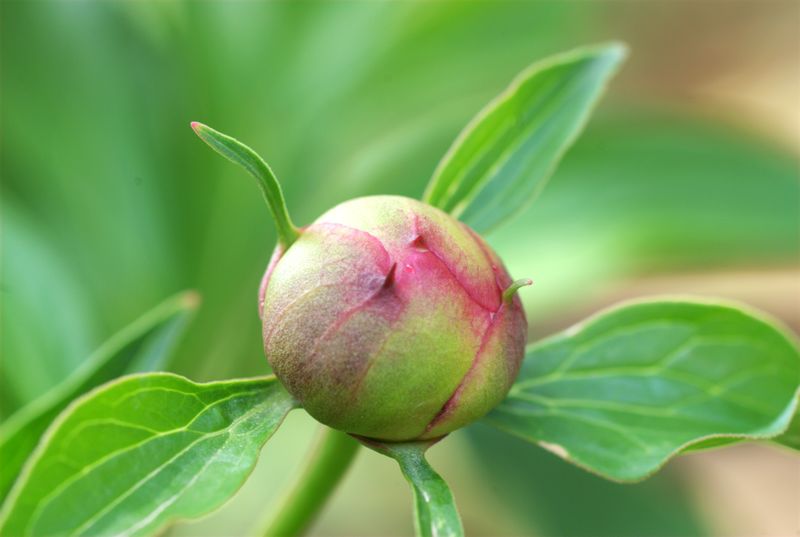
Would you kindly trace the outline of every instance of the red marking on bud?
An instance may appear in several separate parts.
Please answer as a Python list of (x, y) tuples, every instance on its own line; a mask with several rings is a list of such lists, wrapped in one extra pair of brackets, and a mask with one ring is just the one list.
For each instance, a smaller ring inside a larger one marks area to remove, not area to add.
[[(352, 200), (355, 213), (336, 209), (329, 223), (324, 216), (305, 230), (299, 246), (277, 257), (283, 260), (274, 274), (268, 269), (260, 292), (265, 350), (277, 375), (316, 418), (338, 429), (388, 440), (404, 440), (447, 432), (486, 412), (488, 403), (503, 396), (505, 377), (513, 381), (524, 347), (526, 323), (518, 299), (504, 304), (502, 294), (512, 282), (501, 261), (481, 238), (463, 225), (464, 235), (453, 229), (457, 223), (416, 202), (399, 200), (396, 216), (386, 199), (371, 200)], [(432, 355), (442, 348), (440, 363), (430, 369), (442, 378), (409, 377), (396, 387), (419, 396), (419, 401), (388, 397), (383, 405), (380, 391), (393, 389), (392, 362), (419, 360), (420, 367), (429, 368), (412, 345), (406, 352), (404, 339), (430, 342)], [(358, 213), (364, 211), (366, 229), (359, 229)], [(409, 311), (416, 316), (431, 316), (419, 322), (408, 316)], [(438, 334), (452, 330), (440, 340)], [(485, 381), (485, 393), (479, 391)]]
[(418, 235), (411, 243), (411, 247), (420, 252), (425, 252), (430, 251), (425, 241), (421, 235)]
[(460, 397), (468, 383), (478, 368), (485, 351), (487, 343), (490, 339), (492, 334), (498, 325), (497, 321), (501, 318), (500, 312), (503, 311), (503, 304), (497, 312), (491, 313), (491, 321), (485, 330), (482, 336), (477, 350), (469, 369), (461, 380), (452, 394), (436, 415), (427, 425), (424, 430), (423, 435), (426, 434), (438, 425), (445, 421), (453, 415), (458, 408)]
[(392, 265), (385, 279), (382, 287), (385, 289), (390, 288), (395, 282), (395, 273), (397, 264), (395, 261)]

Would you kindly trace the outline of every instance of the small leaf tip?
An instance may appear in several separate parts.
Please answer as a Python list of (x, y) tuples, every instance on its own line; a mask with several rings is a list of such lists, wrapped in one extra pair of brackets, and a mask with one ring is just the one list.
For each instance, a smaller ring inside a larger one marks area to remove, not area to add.
[(529, 286), (533, 284), (533, 280), (528, 278), (520, 279), (513, 282), (503, 291), (502, 295), (502, 299), (504, 303), (509, 303), (512, 299), (517, 290), (525, 286)]
[(626, 60), (630, 53), (630, 48), (625, 42), (613, 40), (599, 45), (599, 49), (601, 49), (604, 55), (611, 58), (615, 63), (620, 63)]
[(184, 306), (188, 309), (194, 310), (198, 308), (202, 301), (202, 297), (200, 293), (195, 290), (191, 289), (184, 292), (181, 297), (181, 301)]

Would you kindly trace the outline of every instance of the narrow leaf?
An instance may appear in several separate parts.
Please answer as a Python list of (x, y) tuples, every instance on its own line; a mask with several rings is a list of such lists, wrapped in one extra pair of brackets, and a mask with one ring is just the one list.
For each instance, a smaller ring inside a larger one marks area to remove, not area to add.
[(423, 200), (452, 214), (480, 232), (484, 232), (523, 209), (541, 189), (560, 159), (579, 134), (606, 85), (627, 53), (625, 47), (618, 43), (603, 46), (584, 48), (555, 56), (533, 64), (514, 79), (508, 88), (487, 105), (462, 131), (439, 164), (426, 190)]
[(382, 443), (372, 440), (359, 438), (364, 445), (397, 461), (404, 476), (411, 486), (413, 491), (415, 504), (415, 522), (416, 534), (420, 537), (463, 537), (464, 533), (460, 517), (452, 494), (446, 482), (434, 471), (425, 458), (425, 451), (436, 441), (401, 443)]
[(192, 122), (191, 127), (200, 138), (215, 151), (232, 162), (242, 167), (256, 179), (275, 222), (280, 242), (284, 249), (288, 248), (296, 239), (299, 233), (291, 220), (280, 185), (272, 170), (267, 164), (254, 150), (235, 139), (198, 122)]
[(0, 534), (18, 536), (43, 535), (145, 535), (153, 533), (172, 520), (201, 516), (216, 508), (235, 493), (253, 468), (261, 448), (295, 404), (274, 377), (198, 384), (176, 375), (165, 373), (151, 373), (124, 377), (98, 388), (74, 402), (57, 418), (28, 462), (0, 512)]
[(629, 303), (606, 311), (573, 328), (529, 348), (520, 375), (505, 401), (486, 418), (491, 425), (539, 444), (567, 460), (610, 479), (629, 481), (645, 478), (686, 447), (705, 440), (728, 438), (753, 439), (774, 437), (786, 429), (795, 410), (800, 379), (800, 356), (792, 339), (762, 316), (722, 304), (679, 301)]
[(17, 412), (0, 426), (0, 458), (4, 462), (0, 468), (0, 498), (5, 498), (24, 463), (51, 422), (73, 399), (95, 387), (126, 373), (156, 370), (164, 367), (189, 321), (198, 302), (196, 292), (188, 291), (171, 297), (111, 337), (90, 356), (81, 367), (59, 385)]

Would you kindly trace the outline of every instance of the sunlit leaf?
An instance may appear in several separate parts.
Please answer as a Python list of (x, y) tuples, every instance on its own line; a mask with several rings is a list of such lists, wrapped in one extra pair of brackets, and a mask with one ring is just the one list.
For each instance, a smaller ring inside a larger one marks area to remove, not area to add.
[(172, 519), (199, 517), (219, 506), (235, 492), (252, 470), (261, 448), (295, 403), (274, 377), (196, 384), (182, 377), (165, 373), (151, 373), (124, 377), (96, 389), (69, 406), (53, 424), (27, 464), (0, 512), (0, 532), (4, 535), (144, 535), (152, 533)]
[(73, 399), (93, 388), (126, 373), (158, 370), (163, 367), (173, 351), (197, 304), (197, 295), (193, 292), (184, 292), (167, 300), (110, 338), (87, 359), (82, 366), (60, 384), (13, 415), (0, 426), (0, 460), (4, 461), (0, 469), (0, 498), (4, 498), (28, 457), (50, 423)]
[(530, 347), (518, 379), (506, 400), (487, 417), (489, 424), (538, 444), (572, 462), (608, 478), (624, 481), (640, 479), (652, 473), (687, 445), (713, 437), (766, 438), (780, 434), (788, 425), (794, 411), (800, 378), (800, 354), (787, 335), (759, 316), (725, 305), (675, 300), (635, 303), (614, 308), (539, 344)]
[(427, 202), (453, 214), (479, 231), (485, 231), (521, 210), (541, 188), (566, 150), (573, 142), (584, 125), (592, 108), (625, 55), (625, 48), (617, 43), (603, 46), (580, 49), (546, 59), (531, 66), (520, 74), (507, 89), (486, 106), (460, 134), (438, 166), (423, 198)]

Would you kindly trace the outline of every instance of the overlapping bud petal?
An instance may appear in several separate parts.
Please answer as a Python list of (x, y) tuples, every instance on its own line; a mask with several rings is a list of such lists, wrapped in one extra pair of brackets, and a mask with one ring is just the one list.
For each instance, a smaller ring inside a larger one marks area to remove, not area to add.
[(498, 257), (476, 233), (444, 212), (415, 200), (392, 195), (353, 199), (329, 210), (304, 230), (285, 252), (277, 249), (261, 285), (260, 304), (265, 352), (275, 373), (312, 416), (331, 427), (362, 436), (391, 441), (438, 437), (477, 419), (502, 400), (516, 376), (524, 351), (527, 327), (520, 301), (513, 293), (504, 299), (503, 292), (513, 283)]

